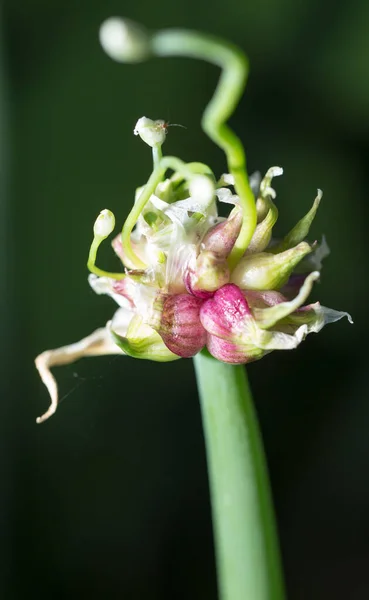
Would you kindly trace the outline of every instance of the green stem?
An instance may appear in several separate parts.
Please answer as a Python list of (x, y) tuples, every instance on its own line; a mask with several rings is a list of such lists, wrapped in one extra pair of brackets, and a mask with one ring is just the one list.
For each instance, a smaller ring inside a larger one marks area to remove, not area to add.
[(219, 590), (220, 600), (284, 600), (284, 589), (278, 543), (266, 464), (261, 437), (244, 366), (220, 363), (204, 351), (194, 357), (194, 362), (200, 397), (208, 463)]
[(102, 237), (95, 236), (90, 247), (88, 259), (87, 263), (87, 267), (91, 273), (95, 274), (101, 277), (108, 277), (112, 279), (121, 280), (126, 276), (125, 273), (115, 273), (106, 271), (99, 268), (95, 265), (98, 250), (102, 242), (106, 238), (100, 238)]
[(161, 145), (155, 145), (157, 146), (153, 146), (152, 151), (153, 160), (153, 164), (154, 168), (158, 166), (162, 157), (162, 154)]
[(132, 248), (130, 239), (131, 233), (141, 213), (163, 177), (165, 172), (165, 168), (161, 167), (160, 162), (154, 169), (150, 177), (138, 199), (133, 206), (123, 226), (122, 233), (122, 247), (127, 258), (135, 265), (137, 269), (145, 269), (146, 265), (137, 257)]
[(169, 29), (154, 33), (151, 42), (151, 51), (158, 56), (186, 56), (204, 60), (221, 67), (222, 73), (215, 92), (204, 112), (202, 124), (204, 130), (214, 142), (222, 148), (226, 155), (230, 173), (234, 176), (235, 186), (243, 212), (243, 222), (240, 234), (229, 258), (231, 269), (235, 266), (241, 258), (250, 242), (256, 226), (256, 212), (254, 196), (250, 187), (247, 174), (245, 153), (241, 141), (226, 123), (234, 111), (240, 99), (245, 87), (249, 68), (246, 56), (235, 46), (224, 41), (205, 34), (189, 31)]

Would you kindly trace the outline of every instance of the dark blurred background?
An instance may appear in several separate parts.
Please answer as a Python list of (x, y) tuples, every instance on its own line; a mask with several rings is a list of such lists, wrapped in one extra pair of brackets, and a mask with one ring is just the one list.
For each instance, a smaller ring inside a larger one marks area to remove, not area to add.
[[(294, 353), (274, 353), (248, 368), (266, 446), (279, 526), (290, 600), (369, 599), (369, 411), (367, 373), (367, 295), (369, 112), (369, 3), (365, 0), (327, 2), (202, 0), (147, 2), (44, 0), (3, 0), (1, 10), (0, 145), (2, 371), (1, 384), (0, 596), (6, 600), (41, 599), (217, 599), (204, 445), (194, 375), (190, 359), (161, 365), (124, 358), (91, 358), (56, 371), (63, 401), (55, 417), (38, 427), (34, 420), (48, 405), (48, 396), (34, 369), (33, 358), (43, 350), (78, 340), (108, 320), (115, 310), (110, 298), (94, 296), (87, 283), (86, 259), (96, 215), (103, 207), (113, 209), (120, 224), (131, 206), (134, 189), (148, 178), (151, 166), (150, 150), (131, 133), (138, 117), (163, 118), (188, 127), (170, 129), (164, 151), (187, 160), (205, 161), (220, 175), (225, 169), (224, 157), (199, 130), (200, 115), (214, 88), (219, 72), (204, 63), (183, 59), (156, 60), (135, 66), (118, 65), (107, 58), (99, 47), (97, 33), (100, 22), (111, 15), (126, 15), (152, 28), (175, 26), (203, 29), (235, 41), (249, 54), (251, 65), (250, 85), (231, 123), (245, 142), (250, 172), (281, 164), (286, 174), (275, 182), (280, 212), (277, 232), (284, 233), (310, 208), (318, 186), (325, 192), (311, 238), (326, 235), (331, 251), (313, 299), (353, 314), (354, 327), (343, 321), (312, 336)], [(117, 268), (107, 243), (100, 254), (99, 264)]]

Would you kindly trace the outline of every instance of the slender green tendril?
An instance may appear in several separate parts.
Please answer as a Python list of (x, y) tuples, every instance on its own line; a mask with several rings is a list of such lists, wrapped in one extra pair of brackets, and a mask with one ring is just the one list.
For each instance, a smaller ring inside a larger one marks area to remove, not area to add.
[(241, 258), (250, 242), (256, 226), (256, 212), (254, 196), (250, 187), (246, 169), (246, 159), (242, 143), (226, 123), (234, 111), (240, 99), (245, 87), (248, 73), (248, 60), (239, 48), (224, 41), (207, 35), (189, 31), (171, 29), (154, 33), (151, 40), (151, 51), (158, 56), (185, 56), (204, 60), (221, 67), (222, 73), (215, 92), (204, 112), (202, 123), (203, 129), (212, 140), (224, 150), (227, 158), (229, 172), (233, 175), (236, 189), (243, 213), (243, 222), (240, 234), (229, 258), (231, 268), (233, 268)]
[(96, 267), (95, 263), (98, 249), (104, 238), (100, 238), (96, 236), (93, 240), (92, 244), (91, 244), (87, 263), (87, 267), (91, 273), (95, 274), (101, 277), (108, 277), (112, 279), (120, 280), (125, 277), (125, 273), (115, 273), (106, 271)]

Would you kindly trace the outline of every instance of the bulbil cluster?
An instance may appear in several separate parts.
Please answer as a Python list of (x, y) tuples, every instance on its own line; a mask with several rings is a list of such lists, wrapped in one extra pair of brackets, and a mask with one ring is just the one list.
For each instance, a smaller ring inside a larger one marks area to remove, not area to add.
[[(164, 30), (151, 35), (130, 21), (111, 19), (102, 25), (100, 36), (103, 47), (112, 58), (121, 62), (146, 60), (150, 55), (167, 56), (181, 54), (209, 60), (222, 67), (223, 73), (213, 98), (204, 112), (203, 129), (225, 152), (230, 173), (217, 180), (211, 169), (203, 163), (184, 163), (176, 157), (163, 157), (161, 148), (167, 133), (167, 122), (141, 117), (133, 132), (153, 149), (153, 172), (145, 185), (137, 190), (132, 210), (112, 244), (122, 266), (117, 273), (109, 273), (96, 266), (96, 257), (99, 246), (115, 229), (115, 217), (107, 208), (101, 212), (94, 225), (94, 234), (87, 265), (90, 271), (89, 282), (96, 294), (108, 294), (119, 306), (109, 323), (77, 343), (44, 352), (36, 358), (36, 366), (51, 396), (51, 404), (47, 412), (36, 421), (42, 422), (55, 412), (58, 401), (57, 384), (50, 370), (54, 366), (70, 363), (84, 356), (119, 354), (162, 362), (191, 357), (206, 348), (213, 357), (226, 363), (241, 364), (256, 360), (273, 350), (289, 350), (297, 347), (309, 333), (319, 331), (324, 325), (350, 315), (307, 301), (313, 285), (319, 278), (322, 259), (329, 253), (325, 241), (311, 244), (306, 240), (322, 196), (319, 190), (311, 209), (282, 240), (273, 238), (273, 229), (278, 216), (272, 179), (282, 174), (280, 167), (270, 168), (264, 178), (254, 174), (248, 181), (242, 144), (225, 123), (243, 90), (247, 73), (247, 59), (238, 49), (214, 38), (194, 32)], [(218, 216), (218, 204), (228, 207), (228, 217)]]

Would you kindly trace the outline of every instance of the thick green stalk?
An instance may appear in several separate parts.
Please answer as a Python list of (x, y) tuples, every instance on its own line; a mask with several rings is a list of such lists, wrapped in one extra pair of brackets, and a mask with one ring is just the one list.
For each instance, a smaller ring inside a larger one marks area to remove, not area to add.
[(285, 596), (278, 543), (266, 464), (262, 442), (244, 367), (221, 363), (203, 351), (194, 357), (195, 368), (201, 404), (208, 465), (219, 590), (220, 600), (282, 600)]

